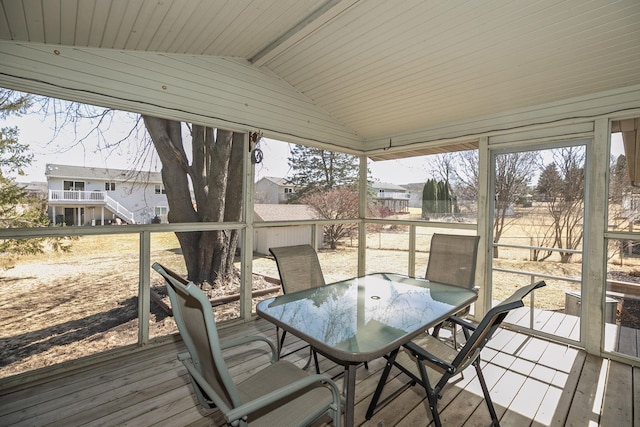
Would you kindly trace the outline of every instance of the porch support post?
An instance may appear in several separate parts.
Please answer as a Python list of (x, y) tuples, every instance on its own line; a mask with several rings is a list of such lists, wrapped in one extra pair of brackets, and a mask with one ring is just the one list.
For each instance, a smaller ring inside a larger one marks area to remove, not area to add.
[(367, 196), (367, 157), (364, 155), (360, 155), (359, 174), (359, 211), (358, 234), (358, 276), (364, 275), (366, 271), (366, 243), (367, 239), (366, 232), (366, 225), (365, 220), (366, 216)]
[(240, 239), (242, 239), (241, 262), (241, 292), (240, 303), (241, 309), (240, 316), (245, 321), (251, 321), (252, 297), (252, 268), (254, 240), (254, 189), (255, 167), (251, 160), (249, 154), (253, 148), (249, 139), (249, 133), (245, 131), (243, 145), (243, 173), (244, 177), (243, 188), (243, 219), (245, 226), (240, 234)]
[(148, 344), (149, 340), (150, 306), (150, 273), (151, 257), (150, 253), (151, 249), (150, 236), (150, 231), (140, 232), (139, 253), (139, 261), (138, 312), (139, 319), (138, 324), (138, 345), (142, 346)]
[(600, 355), (602, 351), (604, 340), (604, 321), (606, 286), (606, 265), (607, 261), (605, 232), (607, 222), (607, 186), (609, 171), (610, 152), (609, 147), (610, 133), (609, 122), (607, 118), (598, 118), (595, 122), (593, 139), (588, 146), (587, 154), (586, 197), (584, 234), (583, 241), (584, 250), (582, 295), (583, 295), (581, 326), (581, 339), (584, 343), (586, 351), (591, 354)]
[(488, 267), (491, 260), (493, 250), (491, 237), (492, 233), (491, 208), (492, 207), (490, 194), (490, 174), (492, 170), (490, 163), (491, 159), (489, 150), (488, 137), (481, 137), (479, 140), (478, 155), (478, 167), (479, 171), (478, 182), (478, 195), (477, 232), (480, 237), (479, 244), (478, 257), (475, 274), (476, 282), (479, 287), (474, 313), (475, 319), (481, 319), (491, 306), (491, 290), (487, 288), (491, 287), (491, 273)]
[(54, 205), (51, 206), (52, 218), (52, 222), (53, 226), (56, 226), (56, 206)]

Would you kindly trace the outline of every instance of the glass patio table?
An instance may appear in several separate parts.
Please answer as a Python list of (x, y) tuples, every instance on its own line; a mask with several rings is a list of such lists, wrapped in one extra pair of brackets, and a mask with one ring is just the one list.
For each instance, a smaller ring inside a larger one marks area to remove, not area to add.
[(353, 426), (355, 396), (355, 379), (356, 367), (359, 363), (369, 361), (390, 353), (421, 333), (459, 311), (477, 299), (477, 293), (472, 290), (392, 273), (374, 273), (298, 292), (286, 294), (263, 300), (257, 304), (257, 314), (281, 328), (307, 342), (319, 353), (345, 367), (345, 425)]

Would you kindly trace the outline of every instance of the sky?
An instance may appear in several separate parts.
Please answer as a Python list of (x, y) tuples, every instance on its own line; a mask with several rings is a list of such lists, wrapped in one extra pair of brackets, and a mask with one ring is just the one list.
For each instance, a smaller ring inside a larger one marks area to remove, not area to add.
[[(43, 121), (36, 114), (20, 117), (12, 117), (0, 123), (0, 126), (17, 126), (19, 130), (19, 141), (24, 144), (28, 144), (35, 157), (31, 166), (25, 169), (26, 175), (17, 177), (18, 182), (45, 182), (45, 164), (52, 163), (80, 166), (105, 167), (119, 169), (129, 169), (130, 159), (134, 152), (125, 145), (121, 145), (107, 156), (96, 149), (95, 144), (90, 141), (83, 146), (76, 146), (69, 149), (70, 144), (73, 140), (73, 134), (62, 134), (52, 140), (54, 127), (52, 121)], [(374, 180), (392, 183), (399, 185), (427, 181), (431, 176), (424, 156), (405, 159), (376, 162), (369, 162), (369, 169)], [(285, 177), (291, 172), (287, 160), (290, 150), (290, 144), (265, 138), (259, 142), (259, 148), (263, 151), (264, 161), (256, 166), (256, 180), (266, 176)], [(121, 138), (124, 133), (131, 128), (131, 123), (120, 126), (113, 126), (108, 137), (114, 140)], [(620, 134), (614, 134), (612, 138), (612, 153), (622, 153), (622, 143)], [(159, 171), (159, 167), (153, 168), (148, 169)]]
[[(19, 143), (27, 144), (34, 155), (31, 165), (25, 169), (25, 175), (17, 178), (18, 182), (31, 182), (46, 181), (45, 174), (45, 166), (49, 163), (91, 167), (108, 167), (116, 169), (127, 169), (130, 161), (130, 154), (125, 146), (107, 155), (96, 150), (96, 144), (89, 142), (83, 145), (70, 146), (74, 140), (74, 136), (68, 132), (61, 134), (54, 139), (54, 124), (50, 121), (43, 122), (38, 116), (31, 115), (20, 117), (13, 117), (0, 124), (2, 126), (17, 126), (19, 130)], [(113, 130), (113, 139), (117, 140), (124, 130)]]

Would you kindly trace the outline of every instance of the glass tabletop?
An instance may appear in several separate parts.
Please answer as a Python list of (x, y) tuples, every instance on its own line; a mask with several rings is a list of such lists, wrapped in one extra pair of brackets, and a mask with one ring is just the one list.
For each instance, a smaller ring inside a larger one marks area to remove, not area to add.
[(381, 356), (407, 342), (415, 335), (454, 314), (477, 298), (477, 294), (472, 290), (391, 273), (376, 273), (311, 289), (267, 299), (257, 304), (257, 313), (275, 324), (307, 341), (320, 351), (340, 360), (358, 362)]

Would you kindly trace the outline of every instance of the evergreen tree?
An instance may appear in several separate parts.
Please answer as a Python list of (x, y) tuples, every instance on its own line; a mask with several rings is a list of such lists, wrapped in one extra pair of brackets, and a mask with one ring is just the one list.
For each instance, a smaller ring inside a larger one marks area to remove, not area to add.
[(423, 188), (423, 211), (422, 215), (423, 219), (428, 218), (429, 214), (442, 215), (451, 215), (453, 212), (453, 202), (450, 185), (447, 181), (437, 181), (433, 179), (429, 179), (425, 184)]
[[(28, 145), (22, 144), (18, 141), (19, 133), (16, 127), (4, 127), (0, 128), (0, 226), (4, 228), (23, 228), (47, 226), (49, 222), (45, 209), (45, 202), (40, 198), (30, 196), (25, 187), (18, 184), (14, 181), (15, 175), (24, 176), (23, 168), (31, 163), (33, 156), (28, 150)], [(70, 247), (64, 244), (65, 239), (59, 238), (45, 239), (41, 238), (15, 240), (9, 239), (0, 242), (0, 251), (4, 253), (25, 254), (30, 254), (42, 252), (46, 243), (57, 250), (66, 250)], [(0, 88), (0, 120), (4, 120), (11, 115), (18, 115), (26, 113), (31, 104), (30, 96)]]
[(288, 159), (288, 163), (293, 172), (288, 181), (296, 187), (295, 192), (290, 199), (290, 203), (296, 203), (301, 199), (317, 190), (327, 190), (344, 187), (356, 188), (358, 181), (359, 161), (356, 156), (315, 148), (300, 146), (294, 146)]
[(562, 180), (557, 168), (556, 164), (552, 162), (545, 167), (540, 175), (540, 176), (536, 190), (541, 196), (542, 194), (544, 200), (547, 201), (553, 198), (559, 191), (559, 184)]

